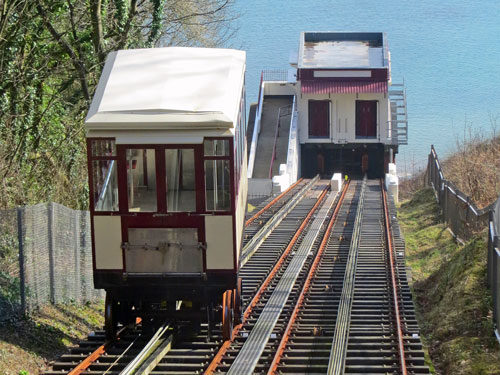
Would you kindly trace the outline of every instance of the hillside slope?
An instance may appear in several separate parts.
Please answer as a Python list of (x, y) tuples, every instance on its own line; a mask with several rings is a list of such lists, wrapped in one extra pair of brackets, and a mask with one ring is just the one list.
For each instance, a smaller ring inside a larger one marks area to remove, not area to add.
[(399, 222), (405, 236), (407, 249), (407, 264), (412, 270), (412, 287), (418, 313), (418, 318), (424, 341), (428, 347), (429, 353), (438, 374), (500, 374), (500, 349), (493, 333), (491, 294), (486, 286), (486, 249), (485, 234), (479, 235), (464, 245), (457, 244), (445, 226), (440, 221), (440, 212), (431, 189), (422, 189), (413, 194), (412, 199), (403, 203), (398, 211)]

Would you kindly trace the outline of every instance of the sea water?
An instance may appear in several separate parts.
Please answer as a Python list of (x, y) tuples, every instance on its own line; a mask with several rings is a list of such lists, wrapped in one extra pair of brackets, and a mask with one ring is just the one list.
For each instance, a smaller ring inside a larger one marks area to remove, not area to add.
[(297, 50), (301, 31), (386, 31), (391, 57), (393, 82), (405, 80), (408, 102), (409, 132), (409, 145), (400, 147), (398, 158), (399, 169), (411, 173), (414, 165), (424, 167), (431, 143), (435, 145), (438, 155), (443, 158), (455, 149), (457, 140), (464, 137), (464, 128), (491, 134), (491, 124), (495, 119), (500, 132), (500, 1), (490, 0), (463, 1), (439, 0), (378, 0), (236, 0), (235, 9), (241, 15), (237, 22), (239, 29), (230, 46), (247, 50), (247, 103), (256, 102), (261, 69), (287, 69), (290, 51)]

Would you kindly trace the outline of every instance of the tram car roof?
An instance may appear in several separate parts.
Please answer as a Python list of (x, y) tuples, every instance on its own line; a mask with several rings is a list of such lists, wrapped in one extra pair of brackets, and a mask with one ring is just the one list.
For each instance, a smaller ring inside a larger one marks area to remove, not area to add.
[(212, 128), (221, 129), (230, 129), (236, 124), (244, 79), (246, 53), (240, 50), (208, 48), (177, 47), (123, 50), (109, 53), (85, 123), (87, 131), (110, 130), (147, 130)]

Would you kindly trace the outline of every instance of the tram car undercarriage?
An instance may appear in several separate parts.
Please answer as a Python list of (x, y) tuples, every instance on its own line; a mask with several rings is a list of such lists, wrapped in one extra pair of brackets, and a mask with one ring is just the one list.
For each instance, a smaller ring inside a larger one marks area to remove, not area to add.
[(241, 281), (238, 277), (239, 254), (241, 248), (247, 193), (245, 109), (245, 52), (227, 49), (169, 47), (112, 52), (108, 57), (86, 120), (94, 278), (95, 287), (106, 289), (105, 325), (108, 338), (114, 337), (118, 324), (127, 325), (140, 316), (145, 327), (161, 324), (165, 319), (175, 319), (197, 323), (208, 320), (210, 327), (221, 320), (225, 339), (230, 337), (233, 324), (238, 324), (241, 316)]

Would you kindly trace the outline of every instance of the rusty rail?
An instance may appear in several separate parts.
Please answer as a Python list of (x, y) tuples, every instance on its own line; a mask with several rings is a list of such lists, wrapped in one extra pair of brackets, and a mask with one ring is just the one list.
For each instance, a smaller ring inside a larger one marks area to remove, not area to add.
[(387, 194), (382, 181), (380, 182), (382, 191), (385, 223), (385, 233), (387, 241), (387, 249), (389, 257), (391, 276), (393, 300), (395, 312), (396, 324), (396, 329), (397, 333), (401, 372), (402, 375), (406, 375), (407, 373), (404, 344), (403, 339), (403, 334), (401, 326), (401, 320), (399, 308), (398, 289), (398, 285), (396, 281), (394, 253), (392, 239), (392, 235), (389, 217), (387, 198)]
[(299, 310), (301, 309), (305, 298), (305, 296), (308, 291), (324, 251), (329, 240), (332, 229), (348, 188), (350, 181), (348, 181), (344, 186), (342, 193), (330, 220), (327, 228), (314, 261), (308, 274), (303, 288), (298, 299), (279, 345), (272, 363), (267, 374), (270, 375), (277, 375), (278, 365), (284, 353), (285, 348), (289, 340), (292, 328), (297, 318)]
[[(121, 335), (129, 326), (125, 326), (118, 331), (114, 340), (109, 340), (105, 341), (102, 345), (95, 350), (74, 368), (67, 375), (79, 375), (86, 370), (103, 355), (107, 352), (108, 347), (114, 342), (120, 340)], [(140, 324), (141, 320), (140, 318), (137, 318), (135, 325)]]
[(204, 372), (205, 375), (213, 375), (220, 363), (223, 357), (247, 320), (260, 299), (262, 295), (278, 272), (285, 260), (297, 241), (326, 195), (328, 191), (326, 187), (319, 197), (316, 203), (312, 208), (302, 223), (278, 261), (273, 268), (252, 299), (245, 311), (242, 318), (242, 323), (234, 328), (232, 334), (232, 339), (225, 341), (212, 361)]
[(276, 197), (263, 208), (259, 211), (253, 216), (245, 222), (245, 227), (248, 226), (266, 211), (277, 202), (287, 194), (303, 180), (303, 178), (301, 178), (293, 184), (291, 186)]

